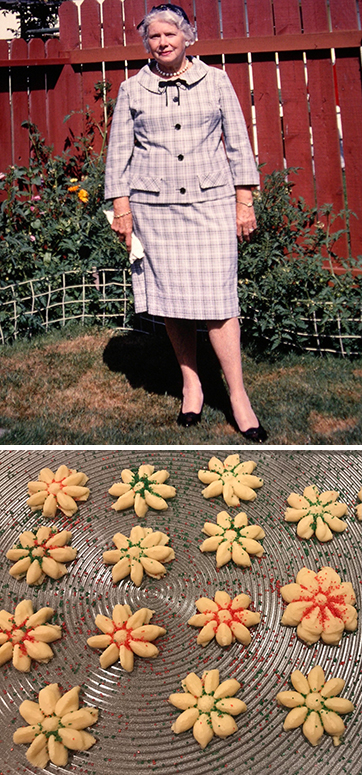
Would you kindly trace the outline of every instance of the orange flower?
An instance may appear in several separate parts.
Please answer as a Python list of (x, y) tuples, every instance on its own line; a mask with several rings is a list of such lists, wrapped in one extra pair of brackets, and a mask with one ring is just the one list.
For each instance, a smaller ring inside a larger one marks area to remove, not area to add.
[(78, 191), (79, 187), (78, 185), (76, 185), (68, 187), (68, 191), (70, 192), (74, 192)]
[(82, 202), (87, 203), (89, 198), (89, 196), (88, 192), (84, 189), (80, 189), (78, 192), (78, 197)]

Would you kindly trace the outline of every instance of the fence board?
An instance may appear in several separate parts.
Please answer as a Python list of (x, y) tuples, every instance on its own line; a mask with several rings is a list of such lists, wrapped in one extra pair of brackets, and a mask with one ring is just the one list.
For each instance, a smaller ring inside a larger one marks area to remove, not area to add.
[[(91, 64), (83, 64), (82, 81), (83, 109), (85, 118), (89, 109), (91, 113), (91, 121), (95, 120), (98, 124), (102, 123), (103, 117), (103, 110), (101, 101), (95, 102), (94, 98), (95, 94), (94, 84), (102, 81), (102, 69), (101, 65), (97, 63)], [(80, 8), (81, 18), (82, 47), (96, 47), (101, 45), (100, 4), (95, 0), (84, 0)], [(94, 134), (93, 146), (96, 152), (100, 151), (102, 140), (98, 132)], [(85, 124), (85, 132), (88, 128)]]
[[(142, 21), (145, 14), (145, 4), (144, 0), (130, 0), (124, 5), (125, 21), (125, 38), (126, 44), (135, 44), (140, 42), (140, 36), (136, 26)], [(137, 73), (140, 68), (144, 65), (144, 61), (134, 61), (128, 69), (128, 75), (131, 76)]]
[[(287, 167), (299, 167), (298, 173), (290, 176), (291, 181), (295, 183), (293, 194), (304, 198), (310, 206), (315, 204), (315, 195), (312, 162), (311, 146), (309, 132), (309, 115), (303, 56), (301, 52), (292, 54), (282, 51), (279, 55), (279, 64), (281, 84), (281, 93), (283, 113), (283, 125), (284, 151)], [(301, 32), (301, 20), (298, 0), (274, 0), (274, 18), (276, 35), (296, 34)]]
[[(30, 121), (36, 124), (40, 132), (48, 144), (49, 141), (49, 135), (47, 123), (46, 96), (45, 67), (29, 67), (29, 111)], [(28, 48), (29, 58), (35, 56), (45, 60), (45, 54), (44, 43), (40, 38), (29, 41)]]
[[(9, 68), (0, 68), (0, 114), (2, 118), (2, 124), (0, 148), (0, 172), (3, 172), (12, 161), (11, 123), (9, 84)], [(7, 41), (0, 40), (0, 56), (7, 60), (8, 57), (8, 45)]]
[[(25, 68), (14, 68), (12, 71), (12, 98), (13, 134), (12, 138), (14, 153), (14, 163), (23, 165), (28, 163), (29, 155), (29, 144), (27, 131), (21, 127), (22, 122), (27, 121), (29, 117), (28, 107), (27, 84), (27, 72)], [(10, 50), (13, 57), (27, 57), (27, 45), (25, 41), (21, 39), (17, 39), (12, 41)]]
[[(249, 78), (249, 67), (246, 55), (225, 55), (225, 68), (227, 73), (230, 78), (239, 99), (245, 119), (251, 143), (253, 144), (251, 96)], [(223, 34), (225, 38), (246, 38), (246, 32), (245, 8), (243, 0), (222, 0), (221, 6), (222, 18)]]
[[(254, 102), (256, 113), (257, 134), (259, 155), (259, 163), (263, 164), (262, 174), (269, 174), (275, 169), (282, 169), (284, 165), (284, 160), (279, 105), (279, 100), (275, 56), (271, 54), (252, 54), (252, 64), (254, 88)], [(248, 19), (250, 36), (273, 35), (274, 29), (272, 9), (270, 0), (248, 0)]]
[[(114, 45), (123, 45), (124, 41), (123, 36), (123, 29), (122, 6), (120, 0), (104, 0), (103, 7), (103, 24), (104, 46), (107, 47)], [(117, 95), (120, 84), (125, 78), (125, 71), (124, 62), (114, 62), (116, 63), (106, 64), (105, 68), (106, 80), (112, 84), (108, 97), (115, 99)]]
[(362, 174), (362, 156), (360, 151), (358, 138), (362, 138), (362, 94), (355, 86), (360, 76), (359, 51), (355, 50), (355, 56), (341, 52), (336, 52), (336, 69), (341, 111), (343, 138), (343, 150), (344, 158), (348, 208), (356, 214), (357, 218), (351, 216), (350, 223), (350, 233), (352, 256), (362, 255), (362, 192), (361, 188)]
[(356, 4), (356, 0), (343, 0), (343, 3), (339, 0), (329, 0), (332, 28), (343, 30), (343, 29), (350, 30), (354, 29), (358, 27), (358, 22)]
[[(66, 64), (62, 68), (54, 67), (48, 69), (48, 123), (56, 152), (60, 153), (63, 149), (67, 137), (70, 132), (76, 137), (82, 133), (83, 127), (82, 116), (80, 112), (82, 107), (81, 86), (81, 77), (80, 68)], [(49, 40), (46, 49), (49, 57), (56, 54), (59, 50), (78, 49), (80, 45), (79, 39), (77, 6), (70, 0), (61, 4), (59, 11), (60, 41)], [(70, 114), (74, 113), (64, 125), (63, 121), (65, 116)]]
[[(327, 203), (332, 203), (336, 213), (345, 207), (343, 188), (343, 179), (341, 165), (341, 153), (336, 112), (336, 97), (334, 77), (332, 62), (329, 50), (318, 54), (311, 52), (307, 52), (308, 87), (310, 98), (311, 122), (313, 137), (317, 203), (319, 207)], [(326, 6), (324, 0), (303, 0), (302, 10), (304, 29), (306, 33), (311, 31), (324, 32), (328, 27), (328, 19)], [(348, 256), (347, 237), (341, 237), (338, 243), (338, 249), (342, 257)], [(336, 222), (335, 228), (345, 227), (345, 219)]]

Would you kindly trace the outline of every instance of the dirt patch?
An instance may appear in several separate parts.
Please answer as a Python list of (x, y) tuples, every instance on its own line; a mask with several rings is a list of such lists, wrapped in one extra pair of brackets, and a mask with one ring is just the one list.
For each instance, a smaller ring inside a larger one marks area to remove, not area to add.
[(340, 432), (354, 429), (358, 423), (358, 419), (354, 418), (350, 418), (346, 419), (329, 417), (321, 415), (316, 412), (311, 412), (309, 419), (313, 432), (323, 436), (333, 436), (333, 434)]
[(362, 369), (356, 369), (352, 371), (353, 376), (357, 378), (362, 379)]

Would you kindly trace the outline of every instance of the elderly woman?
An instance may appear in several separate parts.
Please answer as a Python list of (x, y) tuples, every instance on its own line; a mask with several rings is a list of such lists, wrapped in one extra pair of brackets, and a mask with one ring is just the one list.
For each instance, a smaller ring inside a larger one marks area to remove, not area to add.
[(196, 350), (196, 320), (206, 321), (210, 340), (217, 355), (227, 381), (234, 418), (242, 436), (254, 442), (264, 442), (267, 435), (253, 411), (243, 383), (240, 349), (237, 288), (237, 238), (247, 240), (256, 227), (252, 191), (259, 179), (239, 103), (226, 73), (186, 55), (187, 48), (195, 41), (195, 34), (183, 9), (173, 4), (154, 6), (139, 25), (146, 49), (153, 60), (121, 85), (113, 119), (107, 161), (105, 197), (113, 200), (114, 216), (112, 227), (131, 251), (132, 230), (144, 247), (144, 258), (132, 262), (132, 278), (136, 311), (164, 317), (166, 328), (181, 369), (183, 380), (183, 399), (177, 423), (187, 427), (200, 422), (203, 403), (203, 393), (197, 369)]

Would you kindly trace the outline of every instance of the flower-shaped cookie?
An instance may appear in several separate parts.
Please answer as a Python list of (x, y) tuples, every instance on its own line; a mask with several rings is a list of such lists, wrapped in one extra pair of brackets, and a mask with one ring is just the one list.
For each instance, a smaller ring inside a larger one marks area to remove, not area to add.
[(349, 700), (337, 697), (344, 688), (345, 682), (342, 678), (332, 678), (326, 682), (323, 669), (319, 666), (315, 666), (306, 677), (298, 669), (291, 674), (291, 683), (296, 691), (284, 691), (279, 693), (276, 698), (278, 703), (292, 709), (288, 714), (284, 722), (283, 729), (290, 730), (298, 727), (303, 724), (302, 731), (312, 745), (317, 745), (324, 732), (332, 735), (334, 744), (339, 746), (341, 737), (345, 730), (345, 726), (339, 714), (351, 713), (355, 707)]
[(263, 480), (251, 474), (256, 466), (256, 462), (250, 461), (240, 463), (240, 459), (238, 453), (227, 457), (223, 462), (219, 459), (215, 457), (211, 458), (208, 464), (208, 470), (199, 470), (198, 477), (203, 483), (209, 485), (202, 491), (202, 495), (206, 498), (211, 498), (222, 494), (225, 502), (229, 506), (239, 506), (240, 500), (247, 501), (253, 501), (256, 497), (255, 489), (260, 488), (263, 484)]
[(324, 542), (332, 539), (333, 535), (332, 531), (339, 532), (343, 532), (348, 525), (339, 518), (343, 516), (347, 513), (347, 507), (345, 504), (336, 502), (339, 496), (339, 491), (328, 491), (320, 493), (316, 486), (309, 486), (304, 489), (303, 496), (293, 493), (288, 497), (287, 502), (291, 508), (287, 508), (285, 514), (285, 520), (288, 522), (298, 522), (297, 533), (301, 538), (310, 539), (314, 533), (319, 541)]
[(144, 571), (153, 578), (160, 579), (165, 575), (166, 569), (162, 563), (169, 562), (175, 558), (174, 550), (167, 546), (170, 537), (159, 531), (137, 525), (133, 527), (128, 538), (121, 533), (115, 534), (112, 539), (117, 548), (116, 550), (111, 550), (103, 552), (103, 559), (106, 564), (113, 564), (112, 575), (115, 583), (129, 575), (136, 586), (141, 584)]
[(260, 614), (247, 610), (251, 602), (251, 598), (245, 594), (239, 594), (232, 600), (226, 592), (218, 590), (213, 600), (203, 597), (194, 602), (199, 612), (188, 620), (189, 625), (202, 628), (197, 638), (197, 644), (205, 646), (215, 637), (218, 644), (223, 647), (229, 645), (237, 640), (246, 646), (251, 642), (251, 636), (248, 628), (260, 622)]
[(217, 514), (217, 524), (209, 522), (204, 523), (203, 532), (211, 537), (204, 540), (200, 547), (201, 552), (216, 551), (216, 564), (218, 568), (222, 567), (232, 559), (237, 565), (246, 567), (251, 565), (250, 555), (255, 555), (261, 557), (264, 552), (263, 546), (254, 539), (261, 539), (265, 537), (264, 530), (257, 525), (248, 525), (248, 519), (246, 514), (242, 512), (232, 518), (224, 511)]
[[(356, 512), (357, 510), (357, 517), (361, 522), (362, 520), (362, 503), (360, 503), (357, 507)], [(358, 494), (358, 497), (361, 502), (362, 500), (362, 487)]]
[(32, 659), (42, 663), (47, 663), (54, 655), (49, 643), (61, 638), (61, 627), (47, 623), (55, 613), (51, 607), (43, 607), (34, 613), (32, 602), (28, 600), (23, 600), (16, 607), (13, 615), (4, 610), (0, 610), (0, 666), (12, 659), (14, 667), (19, 671), (26, 672), (30, 671)]
[(119, 660), (122, 667), (129, 672), (133, 671), (134, 661), (134, 654), (140, 657), (150, 658), (158, 656), (158, 648), (151, 642), (167, 632), (164, 628), (149, 624), (154, 613), (151, 609), (143, 608), (136, 611), (132, 614), (131, 608), (127, 605), (118, 604), (113, 608), (112, 619), (103, 615), (96, 615), (95, 624), (104, 634), (90, 637), (87, 641), (88, 645), (94, 648), (106, 649), (100, 657), (100, 666), (105, 669)]
[(90, 706), (79, 707), (79, 686), (74, 687), (62, 696), (57, 683), (48, 685), (39, 691), (38, 704), (26, 699), (19, 707), (20, 714), (30, 726), (20, 727), (14, 732), (13, 739), (14, 744), (31, 743), (25, 756), (31, 764), (40, 768), (45, 768), (50, 760), (54, 764), (60, 767), (66, 767), (68, 760), (68, 749), (72, 751), (86, 751), (97, 741), (92, 735), (84, 730), (98, 721), (98, 709)]
[(66, 530), (60, 531), (53, 527), (41, 526), (36, 533), (26, 531), (19, 535), (18, 542), (7, 552), (6, 557), (15, 563), (9, 570), (10, 575), (18, 579), (26, 578), (27, 585), (40, 584), (47, 575), (54, 579), (58, 579), (67, 573), (67, 567), (63, 564), (74, 560), (77, 553), (76, 549), (67, 545), (71, 539), (72, 533)]
[(284, 612), (281, 623), (286, 625), (297, 626), (297, 635), (309, 645), (316, 642), (321, 638), (325, 643), (335, 645), (340, 641), (344, 630), (353, 631), (357, 629), (357, 612), (355, 608), (356, 597), (351, 582), (342, 582), (340, 577), (331, 567), (323, 567), (317, 574), (304, 566), (296, 575), (296, 583), (291, 583), (281, 587), (281, 593), (283, 598), (288, 604)]
[(209, 671), (205, 671), (201, 679), (194, 673), (189, 673), (182, 682), (184, 693), (176, 693), (169, 696), (168, 701), (177, 708), (183, 711), (172, 726), (172, 731), (176, 734), (186, 731), (193, 727), (193, 735), (202, 748), (206, 747), (214, 735), (225, 738), (237, 731), (237, 725), (233, 717), (247, 710), (246, 704), (234, 696), (240, 687), (240, 683), (234, 679), (228, 679), (219, 685), (219, 672), (216, 668)]
[(169, 477), (169, 473), (165, 470), (155, 471), (154, 466), (145, 464), (140, 466), (137, 470), (124, 469), (121, 473), (122, 482), (114, 484), (109, 490), (109, 494), (119, 497), (118, 499), (111, 507), (117, 511), (126, 509), (133, 506), (137, 516), (141, 518), (145, 517), (149, 507), (156, 510), (164, 510), (169, 507), (165, 499), (174, 497), (176, 493), (175, 487), (163, 484)]
[(69, 468), (65, 465), (61, 465), (54, 474), (48, 467), (41, 470), (37, 481), (28, 482), (28, 491), (30, 496), (26, 502), (29, 507), (34, 511), (42, 509), (43, 516), (53, 518), (59, 508), (66, 516), (70, 517), (74, 515), (78, 508), (76, 501), (86, 501), (90, 493), (89, 488), (84, 486), (89, 478), (83, 473)]

